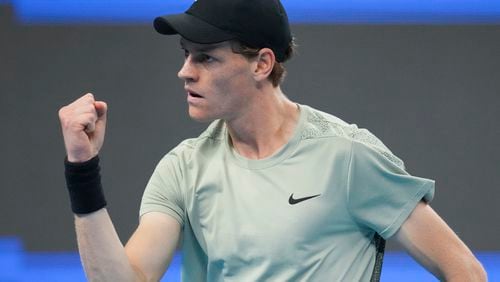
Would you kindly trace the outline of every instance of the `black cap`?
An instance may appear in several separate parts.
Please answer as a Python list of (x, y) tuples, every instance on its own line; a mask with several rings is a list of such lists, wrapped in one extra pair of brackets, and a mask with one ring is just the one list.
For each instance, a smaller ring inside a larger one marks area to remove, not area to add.
[(278, 62), (284, 61), (286, 51), (292, 39), (287, 14), (279, 0), (196, 0), (185, 13), (158, 17), (154, 21), (154, 27), (160, 34), (178, 34), (192, 42), (204, 44), (216, 43), (236, 39), (251, 47), (272, 49)]

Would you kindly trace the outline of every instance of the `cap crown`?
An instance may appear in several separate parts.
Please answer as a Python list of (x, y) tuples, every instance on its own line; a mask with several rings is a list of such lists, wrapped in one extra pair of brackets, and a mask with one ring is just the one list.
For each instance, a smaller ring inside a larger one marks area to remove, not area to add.
[(284, 60), (285, 52), (292, 38), (289, 25), (287, 14), (279, 0), (197, 0), (185, 13), (198, 18), (205, 22), (234, 35), (238, 39), (251, 47), (261, 48), (266, 47), (273, 50), (279, 61)]

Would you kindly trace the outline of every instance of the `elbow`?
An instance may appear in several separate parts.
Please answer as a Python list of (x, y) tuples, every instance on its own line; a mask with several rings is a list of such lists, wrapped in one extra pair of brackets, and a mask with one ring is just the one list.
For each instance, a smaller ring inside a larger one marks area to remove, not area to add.
[(470, 281), (482, 281), (486, 282), (488, 280), (487, 275), (487, 273), (481, 263), (476, 259), (473, 260), (475, 260), (473, 264), (473, 266), (471, 266), (471, 271), (473, 274), (473, 280)]
[(445, 281), (459, 281), (484, 282), (488, 281), (487, 273), (481, 263), (473, 256), (468, 262), (465, 262), (460, 266), (459, 271), (453, 273), (453, 275), (445, 275)]

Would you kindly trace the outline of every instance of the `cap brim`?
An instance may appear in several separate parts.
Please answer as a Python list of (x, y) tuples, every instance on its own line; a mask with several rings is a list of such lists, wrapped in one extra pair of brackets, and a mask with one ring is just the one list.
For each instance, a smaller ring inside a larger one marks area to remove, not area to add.
[(189, 14), (183, 13), (184, 14), (168, 15), (155, 18), (154, 23), (154, 27), (157, 32), (168, 35), (178, 34), (192, 42), (206, 44), (221, 42), (237, 38), (235, 36), (205, 22)]

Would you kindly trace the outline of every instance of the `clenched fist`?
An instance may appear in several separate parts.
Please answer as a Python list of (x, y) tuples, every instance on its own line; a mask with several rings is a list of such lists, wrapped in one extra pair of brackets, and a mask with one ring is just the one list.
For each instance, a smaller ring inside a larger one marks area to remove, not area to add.
[(62, 107), (59, 111), (59, 117), (61, 124), (68, 161), (73, 162), (84, 162), (96, 156), (102, 146), (104, 140), (106, 120), (107, 106), (105, 102), (95, 100), (93, 95), (88, 93), (66, 106)]

